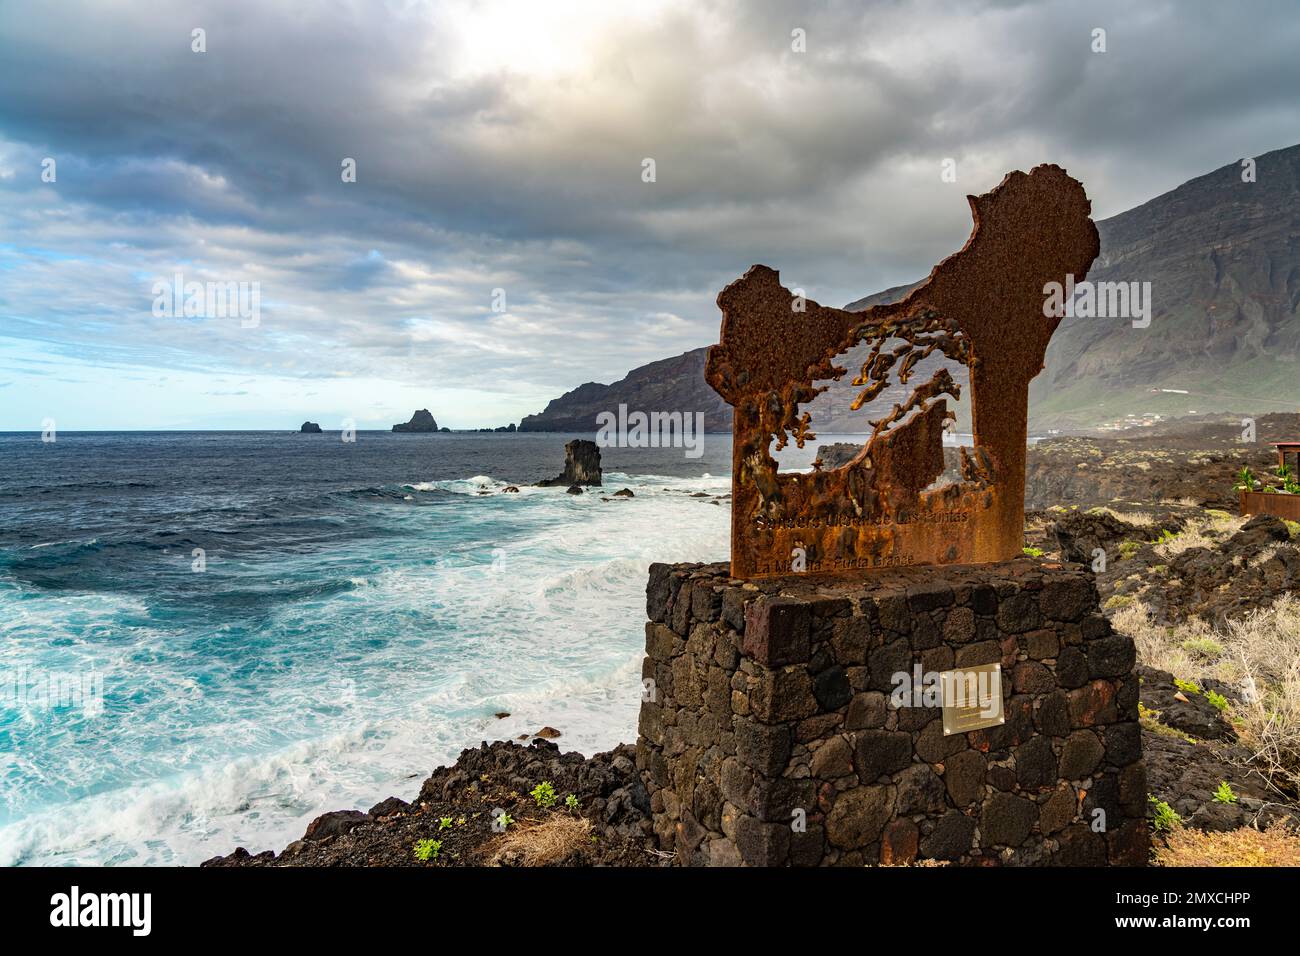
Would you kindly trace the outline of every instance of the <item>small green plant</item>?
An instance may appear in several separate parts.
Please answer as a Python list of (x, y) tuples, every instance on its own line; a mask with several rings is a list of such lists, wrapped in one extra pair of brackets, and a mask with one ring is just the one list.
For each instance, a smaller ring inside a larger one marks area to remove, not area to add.
[(1036, 558), (1040, 558), (1044, 553), (1042, 549), (1030, 546), (1026, 546), (1022, 548), (1022, 553), (1026, 556)]
[(1120, 543), (1118, 548), (1121, 558), (1126, 560), (1133, 557), (1141, 547), (1141, 543), (1129, 540)]
[(1126, 595), (1114, 594), (1104, 602), (1103, 607), (1108, 610), (1123, 608), (1133, 604), (1135, 598), (1131, 595)]
[(1222, 781), (1219, 785), (1212, 799), (1216, 802), (1227, 804), (1232, 804), (1238, 802), (1238, 797), (1232, 789), (1227, 781)]
[(547, 781), (543, 781), (533, 788), (530, 794), (534, 799), (537, 805), (544, 808), (548, 808), (554, 805), (557, 798), (553, 785)]
[(500, 832), (504, 832), (515, 822), (514, 819), (508, 812), (503, 811), (494, 816), (494, 830), (498, 827)]
[(437, 860), (442, 845), (441, 841), (430, 839), (422, 839), (417, 841), (414, 847), (415, 856), (422, 862), (426, 862), (431, 858)]
[(1259, 483), (1249, 467), (1243, 467), (1237, 477), (1237, 482), (1235, 486), (1235, 490), (1241, 490), (1254, 491)]
[(1155, 539), (1152, 543), (1157, 545), (1166, 544), (1174, 540), (1178, 535), (1169, 529), (1164, 529), (1156, 540)]
[(445, 830), (452, 827), (453, 821), (451, 817), (443, 817), (439, 819), (439, 830)]
[(565, 800), (565, 805), (570, 811), (574, 811), (576, 812), (579, 806), (579, 802), (574, 794), (569, 794)]
[(1294, 477), (1294, 473), (1291, 467), (1285, 463), (1280, 465), (1276, 468), (1274, 473), (1278, 478), (1283, 479), (1284, 482)]
[(1171, 831), (1177, 826), (1181, 826), (1182, 820), (1178, 813), (1166, 802), (1159, 800), (1155, 795), (1149, 795), (1149, 800), (1155, 809), (1153, 824), (1156, 830), (1167, 832)]
[(1201, 689), (1194, 682), (1181, 679), (1175, 677), (1174, 682), (1176, 687), (1185, 693), (1194, 694), (1201, 694)]
[(457, 818), (455, 822), (457, 826), (463, 826), (467, 822), (465, 817), (462, 816)]
[(1223, 646), (1210, 638), (1201, 637), (1184, 640), (1181, 645), (1184, 650), (1196, 656), (1208, 659), (1216, 659), (1222, 656), (1224, 652)]
[(1227, 711), (1228, 703), (1226, 697), (1212, 690), (1205, 691), (1205, 699), (1221, 713)]

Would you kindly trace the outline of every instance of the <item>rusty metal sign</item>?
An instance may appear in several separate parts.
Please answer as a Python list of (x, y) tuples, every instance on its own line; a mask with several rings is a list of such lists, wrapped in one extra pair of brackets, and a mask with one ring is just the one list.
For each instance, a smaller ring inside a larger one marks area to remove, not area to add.
[[(1042, 368), (1045, 349), (1062, 316), (1044, 308), (1048, 283), (1082, 282), (1100, 248), (1084, 188), (1058, 166), (1009, 173), (992, 192), (969, 198), (974, 224), (965, 246), (935, 267), (927, 280), (899, 302), (854, 313), (803, 300), (781, 285), (777, 271), (757, 264), (716, 299), (723, 314), (719, 344), (709, 348), (705, 379), (733, 408), (731, 571), (736, 578), (771, 577), (796, 571), (829, 572), (919, 564), (992, 562), (1017, 557), (1022, 550), (1028, 383)], [(833, 359), (865, 341), (871, 351), (852, 384), (863, 389), (851, 407), (858, 409), (891, 385), (891, 372), (906, 386), (918, 363), (935, 352), (968, 368), (974, 444), (960, 452), (960, 480), (937, 486), (944, 467), (942, 436), (949, 414), (945, 395), (959, 401), (961, 389), (946, 366), (940, 368), (883, 417), (863, 424), (872, 437), (853, 460), (837, 469), (781, 474), (771, 451), (814, 439), (809, 412), (800, 409), (846, 373)]]

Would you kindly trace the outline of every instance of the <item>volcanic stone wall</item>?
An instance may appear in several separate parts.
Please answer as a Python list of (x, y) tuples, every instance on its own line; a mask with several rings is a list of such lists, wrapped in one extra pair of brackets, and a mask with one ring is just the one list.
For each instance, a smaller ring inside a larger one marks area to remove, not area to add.
[[(683, 865), (857, 865), (933, 859), (973, 865), (1143, 865), (1148, 855), (1147, 792), (1141, 749), (1134, 645), (1100, 615), (1093, 578), (1086, 570), (1025, 559), (995, 565), (897, 570), (851, 579), (797, 576), (754, 582), (732, 580), (726, 564), (652, 564), (647, 592), (648, 617), (637, 763), (651, 797), (656, 840)], [(939, 706), (896, 706), (891, 696), (898, 673), (936, 672), (1001, 663), (1005, 724), (946, 737)]]

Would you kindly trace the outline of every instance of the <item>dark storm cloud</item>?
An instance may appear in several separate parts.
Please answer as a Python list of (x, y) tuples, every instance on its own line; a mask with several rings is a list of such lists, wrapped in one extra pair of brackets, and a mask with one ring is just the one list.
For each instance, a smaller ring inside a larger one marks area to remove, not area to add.
[[(47, 4), (0, 9), (0, 303), (5, 333), (63, 354), (209, 370), (272, 362), (312, 347), (331, 356), (287, 375), (376, 375), (473, 387), (487, 376), (511, 382), (522, 402), (714, 339), (716, 290), (757, 260), (781, 267), (784, 280), (833, 305), (920, 275), (963, 241), (970, 224), (963, 193), (990, 189), (1007, 169), (1058, 161), (1086, 181), (1097, 213), (1110, 215), (1223, 163), (1297, 141), (1300, 22), (1284, 5), (999, 3), (699, 3), (571, 8), (553, 5), (214, 2), (189, 4)], [(149, 285), (183, 267), (201, 278), (260, 281), (266, 301), (258, 338), (228, 324), (167, 322), (149, 314)], [(58, 159), (58, 184), (39, 182), (41, 159)], [(939, 162), (957, 159), (958, 184), (940, 182)], [(357, 160), (358, 182), (339, 181), (344, 157)], [(207, 30), (207, 53), (190, 51), (192, 28)], [(641, 182), (642, 158), (656, 160), (657, 182)], [(807, 53), (791, 51), (792, 29), (807, 31)], [(507, 291), (508, 312), (490, 311), (495, 288)], [(1090, 50), (1094, 28), (1106, 30), (1106, 53)]]

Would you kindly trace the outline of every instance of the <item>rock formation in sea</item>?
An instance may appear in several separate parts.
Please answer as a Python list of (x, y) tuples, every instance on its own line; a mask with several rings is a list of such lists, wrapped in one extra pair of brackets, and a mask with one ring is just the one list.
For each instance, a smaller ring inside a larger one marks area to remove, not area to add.
[(436, 422), (428, 409), (421, 409), (414, 412), (410, 420), (406, 423), (396, 424), (392, 427), (392, 432), (413, 433), (431, 433), (440, 431)]
[(575, 439), (565, 444), (566, 458), (564, 469), (555, 479), (545, 479), (539, 482), (537, 486), (562, 486), (568, 488), (581, 485), (600, 486), (602, 475), (599, 449), (594, 441), (585, 439)]
[(318, 434), (323, 432), (319, 424), (311, 421), (305, 421), (300, 428), (300, 433), (307, 433)]

